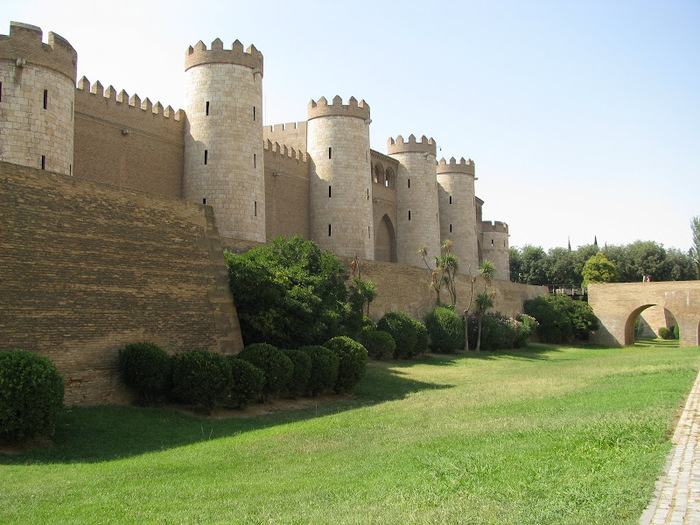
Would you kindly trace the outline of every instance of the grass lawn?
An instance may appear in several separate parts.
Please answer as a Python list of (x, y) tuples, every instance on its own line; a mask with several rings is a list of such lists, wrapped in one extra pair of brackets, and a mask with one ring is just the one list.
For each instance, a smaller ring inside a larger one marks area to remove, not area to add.
[(304, 409), (256, 417), (221, 420), (189, 416), (167, 410), (124, 407), (73, 408), (62, 417), (53, 446), (0, 457), (0, 523), (302, 523), (623, 524), (636, 524), (652, 493), (670, 447), (669, 437), (675, 418), (694, 381), (700, 362), (700, 348), (577, 348), (531, 345), (526, 351), (427, 357), (416, 361), (371, 363), (354, 396)]

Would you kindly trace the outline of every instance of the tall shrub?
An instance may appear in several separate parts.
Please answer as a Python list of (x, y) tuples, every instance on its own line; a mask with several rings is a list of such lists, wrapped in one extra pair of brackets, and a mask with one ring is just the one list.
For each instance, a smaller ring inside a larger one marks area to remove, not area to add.
[(264, 371), (265, 375), (265, 381), (263, 389), (264, 398), (276, 397), (286, 388), (292, 376), (293, 370), (293, 363), (282, 351), (272, 345), (264, 343), (257, 343), (246, 346), (238, 355), (239, 358), (248, 361)]
[(363, 329), (360, 343), (367, 349), (369, 356), (375, 359), (392, 359), (396, 348), (396, 344), (392, 336), (388, 333), (382, 330), (376, 329), (373, 327), (366, 327)]
[(249, 362), (235, 356), (229, 357), (232, 375), (232, 384), (230, 393), (224, 405), (235, 408), (243, 408), (251, 404), (262, 400), (263, 390), (265, 379), (265, 375), (263, 371)]
[(135, 390), (145, 404), (150, 405), (155, 403), (166, 394), (171, 376), (171, 359), (165, 350), (152, 343), (142, 342), (129, 344), (119, 352), (119, 362), (122, 378), (125, 384)]
[(333, 389), (339, 393), (343, 393), (350, 392), (364, 374), (368, 358), (368, 353), (364, 346), (346, 336), (339, 336), (327, 341), (324, 345), (335, 353), (339, 359), (338, 377)]
[(311, 360), (311, 374), (309, 380), (309, 384), (308, 391), (310, 395), (315, 396), (330, 392), (334, 387), (338, 379), (339, 359), (335, 352), (324, 346), (316, 345), (308, 345), (298, 349), (308, 354)]
[(64, 391), (64, 381), (54, 365), (46, 358), (21, 350), (0, 353), (0, 442), (26, 442), (40, 436), (50, 436), (54, 433), (57, 419), (63, 407)]
[(443, 307), (437, 307), (428, 314), (425, 320), (425, 325), (429, 334), (430, 348), (433, 352), (450, 353), (454, 353), (463, 347), (464, 343), (464, 324), (462, 320), (451, 308)]
[(416, 329), (412, 319), (404, 312), (388, 312), (381, 318), (377, 324), (377, 328), (390, 334), (396, 343), (395, 358), (409, 357), (413, 356), (416, 345), (418, 341)]
[(190, 352), (173, 355), (172, 360), (172, 373), (173, 393), (180, 401), (202, 406), (210, 413), (215, 406), (225, 404), (230, 395), (232, 383), (232, 369), (226, 356), (216, 353), (198, 349)]
[(282, 351), (289, 358), (293, 365), (293, 372), (287, 386), (286, 392), (293, 397), (304, 396), (308, 390), (309, 381), (311, 376), (311, 372), (312, 364), (310, 356), (306, 353), (297, 349), (286, 349)]
[(551, 343), (565, 343), (574, 338), (581, 340), (587, 340), (590, 332), (599, 328), (599, 322), (587, 302), (574, 300), (568, 296), (560, 295), (550, 295), (548, 296), (541, 296), (525, 302), (524, 307), (525, 313), (535, 318), (539, 324), (537, 331), (540, 341)]

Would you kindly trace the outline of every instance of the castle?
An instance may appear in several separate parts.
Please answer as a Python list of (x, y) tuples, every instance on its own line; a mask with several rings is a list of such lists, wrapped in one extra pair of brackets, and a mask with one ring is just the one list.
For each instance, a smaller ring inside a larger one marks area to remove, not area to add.
[(475, 273), (482, 259), (495, 263), (497, 280), (509, 280), (508, 224), (481, 220), (483, 201), (474, 195), (475, 165), (471, 160), (436, 160), (436, 141), (425, 137), (389, 138), (386, 154), (370, 149), (370, 106), (364, 101), (321, 98), (308, 104), (308, 121), (268, 126), (262, 124), (263, 55), (252, 45), (245, 50), (238, 40), (227, 50), (218, 38), (208, 47), (200, 41), (185, 52), (186, 95), (184, 111), (171, 108), (83, 78), (76, 82), (77, 53), (66, 39), (50, 32), (44, 44), (40, 27), (11, 22), (9, 36), (0, 35), (0, 161), (45, 170), (85, 180), (212, 206), (223, 245), (254, 245), (275, 237), (300, 235), (342, 256), (424, 266), (418, 247), (425, 244), (430, 259), (440, 253), (441, 242), (450, 239), (462, 273)]

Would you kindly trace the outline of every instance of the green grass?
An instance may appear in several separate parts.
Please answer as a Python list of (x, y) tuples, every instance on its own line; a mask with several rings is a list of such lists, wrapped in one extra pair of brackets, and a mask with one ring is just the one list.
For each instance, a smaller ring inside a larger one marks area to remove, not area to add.
[(649, 338), (636, 338), (635, 341), (634, 346), (643, 347), (666, 348), (674, 348), (680, 347), (679, 340), (675, 339)]
[(220, 420), (192, 417), (171, 411), (125, 407), (74, 408), (63, 416), (52, 447), (0, 458), (0, 523), (290, 523), (635, 524), (647, 504), (670, 447), (669, 438), (675, 417), (695, 378), (700, 360), (700, 348), (572, 348), (532, 345), (527, 351), (477, 355), (431, 356), (412, 362), (371, 363), (354, 397), (303, 409), (253, 418)]

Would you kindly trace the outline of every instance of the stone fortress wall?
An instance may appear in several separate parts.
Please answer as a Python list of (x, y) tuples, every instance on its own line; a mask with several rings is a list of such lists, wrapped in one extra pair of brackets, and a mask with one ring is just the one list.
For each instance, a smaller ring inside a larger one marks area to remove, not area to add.
[[(308, 121), (262, 127), (263, 55), (252, 45), (246, 51), (238, 40), (227, 50), (218, 38), (208, 47), (201, 41), (185, 50), (186, 108), (178, 110), (84, 78), (74, 86), (77, 54), (66, 40), (50, 32), (48, 45), (41, 42), (40, 28), (12, 22), (9, 36), (0, 36), (1, 93), (16, 110), (3, 109), (3, 142), (0, 160), (41, 168), (64, 173), (84, 179), (167, 197), (179, 198), (213, 205), (224, 244), (233, 246), (242, 242), (260, 243), (280, 235), (301, 235), (343, 255), (423, 266), (418, 247), (427, 245), (429, 261), (439, 253), (441, 241), (451, 240), (463, 273), (474, 272), (484, 257), (495, 262), (499, 279), (508, 277), (508, 225), (480, 221), (482, 201), (473, 192), (474, 164), (470, 161), (468, 171), (442, 172), (453, 164), (435, 157), (436, 144), (410, 143), (416, 138), (389, 140), (388, 155), (369, 149), (369, 106), (351, 97), (344, 105), (339, 97), (310, 104)], [(45, 88), (49, 93), (49, 109), (41, 109)], [(328, 159), (328, 150), (335, 151), (335, 158)], [(30, 89), (17, 77), (21, 73)]]

